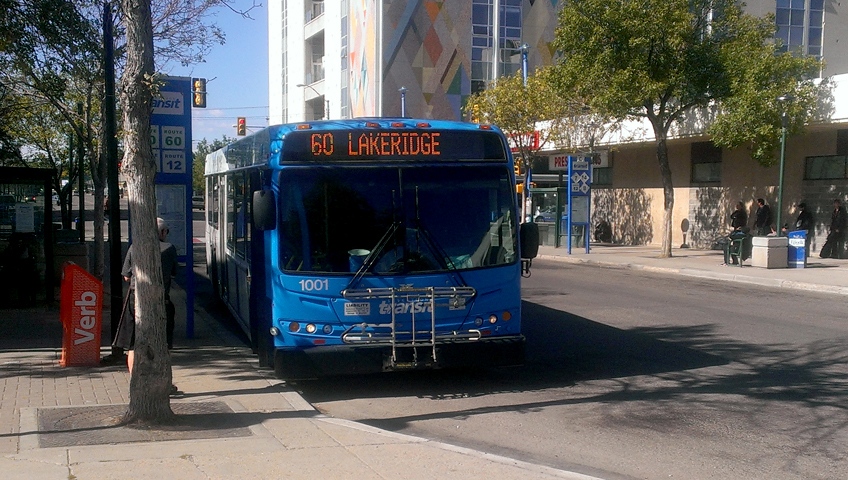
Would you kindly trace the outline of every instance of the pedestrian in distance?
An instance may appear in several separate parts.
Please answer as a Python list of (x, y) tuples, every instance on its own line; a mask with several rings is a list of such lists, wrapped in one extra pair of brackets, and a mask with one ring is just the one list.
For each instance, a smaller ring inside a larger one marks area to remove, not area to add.
[[(125, 300), (113, 346), (127, 350), (127, 361), (130, 374), (132, 373), (134, 358), (135, 328), (135, 310), (134, 300), (135, 278), (133, 274), (133, 264), (132, 260), (133, 248), (130, 244), (122, 269), (121, 273), (125, 281), (129, 283), (129, 289)], [(177, 274), (177, 254), (175, 246), (167, 241), (169, 230), (167, 223), (161, 218), (157, 218), (157, 225), (163, 276), (164, 295), (166, 314), (166, 333), (168, 349), (172, 349), (175, 323), (175, 307), (169, 296), (172, 278)], [(178, 391), (176, 386), (171, 385), (171, 394), (176, 394)]]
[(794, 225), (795, 230), (803, 230), (806, 232), (805, 243), (805, 254), (808, 258), (809, 256), (811, 242), (815, 229), (815, 218), (811, 211), (808, 210), (805, 202), (798, 203), (799, 212)]
[(755, 216), (755, 223), (754, 225), (757, 235), (764, 236), (768, 235), (773, 232), (772, 225), (772, 217), (770, 207), (765, 202), (764, 198), (759, 198), (756, 200), (758, 207)]
[(736, 203), (735, 209), (730, 216), (732, 231), (736, 231), (740, 230), (747, 225), (748, 221), (747, 213), (745, 210), (743, 202), (742, 201)]
[(827, 239), (820, 252), (820, 258), (842, 258), (844, 250), (846, 235), (846, 227), (848, 227), (848, 214), (843, 206), (840, 199), (833, 200), (833, 209), (831, 213), (831, 221)]
[(747, 259), (746, 250), (747, 245), (750, 241), (747, 227), (748, 217), (743, 202), (739, 201), (730, 216), (732, 230), (728, 237), (724, 246), (724, 261), (723, 265), (727, 265), (731, 264), (736, 265)]

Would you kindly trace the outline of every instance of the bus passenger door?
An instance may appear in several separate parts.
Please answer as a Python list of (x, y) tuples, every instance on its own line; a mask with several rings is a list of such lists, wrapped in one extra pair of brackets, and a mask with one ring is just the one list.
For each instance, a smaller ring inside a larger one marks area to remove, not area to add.
[(225, 300), (238, 321), (246, 332), (250, 333), (250, 240), (251, 232), (249, 221), (250, 217), (249, 186), (247, 179), (247, 172), (237, 172), (228, 175), (227, 196), (227, 225), (226, 229), (227, 241), (226, 270), (226, 285)]

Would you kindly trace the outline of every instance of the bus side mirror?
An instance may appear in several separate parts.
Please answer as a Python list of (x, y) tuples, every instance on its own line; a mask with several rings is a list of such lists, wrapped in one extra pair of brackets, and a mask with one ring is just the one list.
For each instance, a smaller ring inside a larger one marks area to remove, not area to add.
[(276, 229), (276, 207), (273, 192), (269, 189), (264, 189), (254, 192), (253, 197), (253, 221), (255, 228), (261, 231)]
[(538, 254), (540, 241), (539, 226), (534, 222), (525, 222), (520, 225), (520, 230), (519, 234), (520, 238), (520, 257), (523, 259), (534, 259)]

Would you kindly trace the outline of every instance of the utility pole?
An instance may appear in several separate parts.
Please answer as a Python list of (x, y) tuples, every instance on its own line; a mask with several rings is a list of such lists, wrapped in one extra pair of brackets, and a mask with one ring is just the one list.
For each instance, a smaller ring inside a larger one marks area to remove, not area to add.
[[(104, 4), (103, 21), (104, 29), (103, 33), (105, 78), (104, 85), (105, 92), (104, 101), (104, 134), (106, 146), (107, 178), (108, 194), (110, 199), (109, 210), (109, 270), (111, 309), (110, 325), (111, 339), (115, 338), (121, 314), (122, 296), (122, 281), (120, 273), (121, 265), (121, 251), (120, 206), (118, 190), (118, 154), (116, 134), (116, 109), (114, 55), (114, 43), (112, 29), (112, 19), (111, 4), (107, 0)], [(113, 346), (111, 356), (114, 361), (123, 357), (123, 350)]]
[[(77, 154), (77, 166), (79, 174), (78, 186), (79, 206), (79, 212), (77, 225), (80, 241), (80, 243), (85, 243), (85, 209), (84, 205), (85, 199), (85, 192), (84, 187), (85, 183), (84, 152), (84, 148), (82, 135), (78, 133), (76, 146)], [(83, 109), (83, 103), (77, 102), (77, 114), (82, 121)]]

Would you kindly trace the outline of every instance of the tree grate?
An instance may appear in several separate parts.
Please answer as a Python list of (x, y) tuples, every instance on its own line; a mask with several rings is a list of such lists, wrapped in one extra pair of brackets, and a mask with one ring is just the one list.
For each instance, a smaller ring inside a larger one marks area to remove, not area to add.
[(195, 403), (172, 403), (171, 408), (175, 416), (168, 424), (142, 427), (120, 425), (120, 421), (127, 408), (127, 404), (81, 407), (39, 408), (37, 414), (39, 447), (43, 448), (182, 440), (229, 438), (252, 436), (249, 425), (256, 422), (249, 414), (235, 412), (223, 402), (197, 402)]

